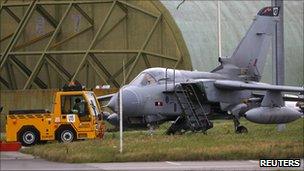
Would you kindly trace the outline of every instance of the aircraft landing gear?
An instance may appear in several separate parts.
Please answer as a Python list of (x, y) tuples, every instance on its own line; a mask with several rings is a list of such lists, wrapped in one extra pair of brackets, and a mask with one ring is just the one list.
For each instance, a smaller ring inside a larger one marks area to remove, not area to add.
[(234, 116), (233, 118), (235, 130), (235, 133), (239, 134), (248, 133), (248, 129), (244, 126), (240, 125), (240, 123), (237, 117)]
[(233, 117), (235, 132), (235, 133), (240, 134), (244, 133), (248, 133), (248, 131), (246, 127), (241, 125), (240, 124), (239, 120), (241, 111), (246, 109), (248, 107), (247, 104), (242, 103), (240, 104), (239, 104), (235, 106), (231, 109), (231, 113)]
[(238, 128), (237, 126), (235, 131), (237, 134), (248, 133), (248, 131), (246, 127), (244, 126), (238, 126)]

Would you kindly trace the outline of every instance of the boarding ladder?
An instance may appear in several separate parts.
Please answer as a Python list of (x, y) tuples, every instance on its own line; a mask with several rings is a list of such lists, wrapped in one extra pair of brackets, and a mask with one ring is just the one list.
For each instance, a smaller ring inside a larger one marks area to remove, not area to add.
[(202, 94), (200, 89), (197, 84), (193, 83), (182, 83), (178, 85), (177, 85), (175, 89), (175, 94), (182, 110), (182, 115), (174, 122), (181, 122), (177, 120), (186, 119), (187, 124), (189, 129), (194, 132), (199, 131), (206, 133), (206, 129), (207, 130), (213, 127), (212, 122), (210, 122), (207, 116), (207, 114), (204, 110), (203, 106), (199, 97), (201, 93)]

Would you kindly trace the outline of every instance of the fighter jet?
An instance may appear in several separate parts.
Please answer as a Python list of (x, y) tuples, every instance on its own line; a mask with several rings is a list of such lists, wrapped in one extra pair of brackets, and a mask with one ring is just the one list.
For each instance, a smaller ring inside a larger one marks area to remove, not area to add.
[[(288, 123), (303, 117), (302, 111), (284, 105), (284, 100), (299, 101), (304, 101), (304, 98), (295, 98), (287, 97), (282, 93), (289, 93), (304, 94), (304, 88), (291, 86), (273, 85), (260, 82), (266, 58), (274, 31), (276, 22), (278, 23), (279, 7), (265, 7), (259, 11), (248, 31), (235, 50), (231, 57), (223, 58), (219, 58), (220, 65), (210, 72), (191, 71), (160, 68), (150, 68), (143, 71), (132, 81), (127, 85), (122, 88), (123, 121), (125, 126), (148, 125), (157, 125), (167, 121), (174, 121), (167, 131), (167, 134), (174, 134), (178, 132), (192, 131), (197, 132), (204, 132), (213, 127), (211, 120), (221, 118), (229, 118), (233, 119), (236, 133), (246, 133), (248, 129), (240, 124), (239, 119), (243, 117), (252, 122), (264, 124), (277, 124)], [(118, 92), (112, 96), (107, 106), (112, 109), (114, 113), (105, 115), (106, 120), (114, 125), (118, 125), (119, 121), (118, 112)]]

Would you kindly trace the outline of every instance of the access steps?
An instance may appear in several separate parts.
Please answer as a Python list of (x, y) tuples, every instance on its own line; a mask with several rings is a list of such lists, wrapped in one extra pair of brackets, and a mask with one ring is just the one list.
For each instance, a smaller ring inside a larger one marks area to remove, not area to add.
[(200, 99), (200, 95), (202, 94), (200, 88), (194, 83), (180, 83), (175, 86), (175, 88), (174, 93), (176, 97), (181, 108), (182, 112), (181, 116), (179, 116), (169, 128), (167, 131), (167, 134), (174, 134), (177, 132), (187, 131), (190, 130), (193, 132), (197, 132), (202, 131), (204, 134), (209, 129), (213, 127), (213, 126), (212, 122), (208, 119), (207, 114), (204, 109)]

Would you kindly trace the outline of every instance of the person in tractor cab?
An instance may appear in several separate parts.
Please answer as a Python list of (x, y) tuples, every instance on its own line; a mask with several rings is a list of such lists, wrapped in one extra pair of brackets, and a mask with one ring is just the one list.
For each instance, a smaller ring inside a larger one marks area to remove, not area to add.
[(90, 120), (89, 116), (86, 111), (85, 108), (83, 100), (81, 100), (81, 99), (77, 97), (74, 102), (76, 103), (74, 104), (72, 109), (73, 113), (78, 114), (80, 120), (83, 121), (88, 121)]
[(80, 112), (81, 108), (80, 110), (81, 101), (80, 98), (76, 98), (75, 101), (75, 103), (73, 107), (73, 113), (82, 113)]

